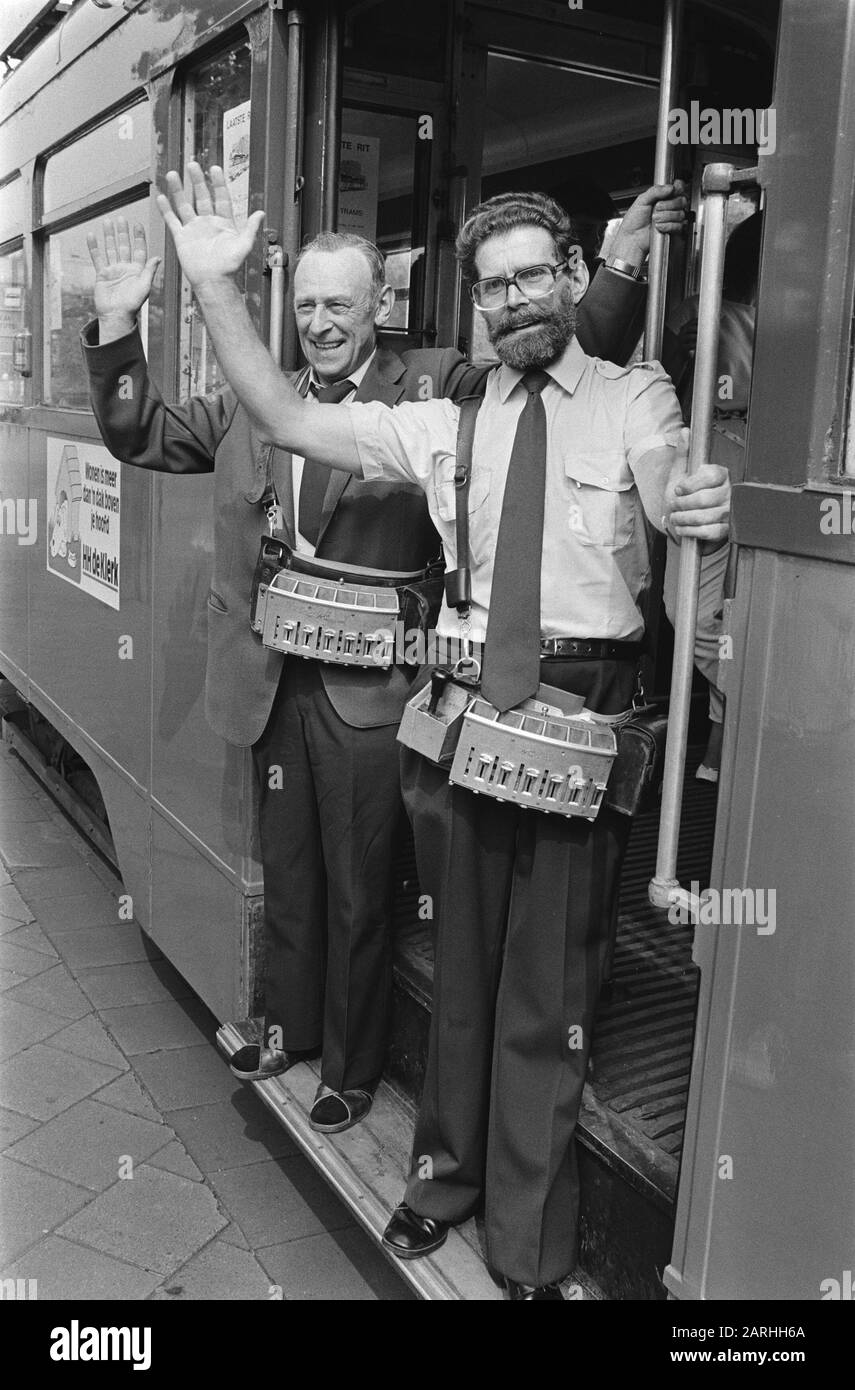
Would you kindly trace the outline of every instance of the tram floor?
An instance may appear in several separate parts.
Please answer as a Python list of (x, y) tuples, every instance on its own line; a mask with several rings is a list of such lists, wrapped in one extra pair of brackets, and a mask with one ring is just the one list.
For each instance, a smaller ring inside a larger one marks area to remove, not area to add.
[[(692, 926), (669, 921), (667, 913), (650, 905), (646, 889), (655, 867), (659, 812), (649, 812), (634, 821), (622, 875), (617, 934), (611, 972), (597, 1015), (579, 1128), (583, 1229), (582, 1265), (612, 1297), (663, 1297), (656, 1273), (667, 1260), (685, 1119), (699, 976), (692, 960)], [(418, 917), (419, 889), (411, 841), (402, 847), (396, 878), (395, 1018), (389, 1068), (391, 1083), (408, 1096), (418, 1095), (423, 1080), (433, 973), (432, 926)], [(689, 747), (677, 871), (681, 884), (709, 885), (717, 794), (716, 786), (693, 777), (704, 747)]]

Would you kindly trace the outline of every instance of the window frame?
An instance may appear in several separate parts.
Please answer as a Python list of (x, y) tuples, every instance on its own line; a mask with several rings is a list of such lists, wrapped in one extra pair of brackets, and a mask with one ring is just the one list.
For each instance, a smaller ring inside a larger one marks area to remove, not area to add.
[[(34, 368), (34, 352), (35, 344), (32, 340), (32, 298), (31, 287), (26, 283), (27, 261), (24, 233), (17, 235), (0, 242), (0, 258), (20, 251), (23, 257), (25, 279), (24, 288), (25, 294), (30, 290), (28, 310), (23, 331), (29, 331), (31, 335), (31, 361)], [(0, 399), (0, 420), (7, 411), (19, 410), (30, 405), (32, 399), (34, 372), (32, 369), (29, 377), (23, 376), (19, 378), (23, 383), (23, 399), (19, 402), (8, 402)]]
[(30, 390), (32, 404), (40, 410), (70, 414), (75, 419), (91, 413), (88, 407), (60, 405), (46, 399), (47, 337), (47, 247), (49, 238), (90, 220), (107, 215), (138, 201), (151, 200), (153, 181), (153, 161), (150, 147), (148, 169), (114, 180), (95, 193), (68, 201), (49, 213), (43, 213), (43, 194), (45, 172), (51, 159), (58, 153), (80, 143), (92, 132), (119, 116), (144, 104), (148, 106), (152, 116), (151, 131), (155, 130), (153, 104), (146, 89), (138, 89), (119, 103), (99, 113), (97, 117), (79, 128), (60, 143), (41, 153), (36, 164), (33, 187), (31, 329), (33, 365)]

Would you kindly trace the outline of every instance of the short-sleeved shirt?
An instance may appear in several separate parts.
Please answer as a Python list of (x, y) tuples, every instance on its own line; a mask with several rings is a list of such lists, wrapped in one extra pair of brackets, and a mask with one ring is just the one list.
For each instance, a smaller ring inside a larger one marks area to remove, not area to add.
[[(677, 449), (685, 452), (687, 437), (674, 388), (658, 363), (626, 369), (586, 355), (574, 338), (561, 356), (546, 369), (551, 379), (541, 393), (547, 419), (547, 469), (541, 579), (541, 635), (633, 640), (644, 632), (638, 601), (649, 579), (649, 555), (642, 506), (654, 525), (661, 528), (663, 494)], [(423, 488), (450, 567), (456, 567), (454, 478), (459, 407), (445, 399), (388, 406), (378, 403), (348, 403), (365, 479), (409, 479)], [(491, 371), (476, 425), (469, 499), (472, 639), (485, 640), (495, 553), (505, 485), (517, 422), (527, 398), (521, 372), (504, 364)], [(438, 625), (439, 637), (453, 638), (459, 633), (457, 617), (444, 603)], [(651, 456), (667, 446), (669, 453)]]

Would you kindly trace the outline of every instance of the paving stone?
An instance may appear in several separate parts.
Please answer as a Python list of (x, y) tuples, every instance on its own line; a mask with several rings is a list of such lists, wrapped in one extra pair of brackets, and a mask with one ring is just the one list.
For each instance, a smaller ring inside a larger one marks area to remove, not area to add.
[(0, 1063), (5, 1060), (62, 1030), (67, 1021), (46, 1011), (30, 1007), (6, 997), (0, 1008)]
[(276, 1161), (272, 1160), (209, 1175), (208, 1180), (228, 1213), (238, 1224), (254, 1249), (353, 1225), (352, 1219), (323, 1179), (302, 1156)]
[(120, 1160), (130, 1157), (135, 1172), (144, 1161), (173, 1138), (172, 1131), (167, 1127), (92, 1100), (85, 1100), (73, 1106), (20, 1141), (8, 1151), (7, 1156), (95, 1191), (101, 1191), (116, 1181), (134, 1181), (120, 1174)]
[(191, 988), (165, 959), (79, 970), (77, 974), (78, 983), (87, 994), (96, 1008), (100, 1009), (156, 1002), (161, 1000), (188, 997), (192, 994)]
[(12, 880), (10, 875), (6, 869), (0, 863), (0, 888), (11, 884)]
[(16, 885), (24, 898), (38, 915), (37, 904), (47, 900), (64, 899), (71, 896), (94, 892), (103, 886), (102, 881), (87, 864), (78, 859), (76, 863), (65, 866), (38, 868), (25, 868), (15, 874)]
[(0, 1212), (0, 1265), (5, 1266), (54, 1227), (77, 1211), (92, 1198), (91, 1192), (58, 1178), (13, 1161), (3, 1156), (0, 1160), (0, 1189), (4, 1195)]
[(0, 820), (0, 852), (9, 868), (16, 871), (24, 868), (69, 866), (80, 863), (80, 852), (68, 833), (46, 819), (27, 824), (21, 824), (4, 829)]
[(123, 1054), (115, 1045), (103, 1025), (98, 1015), (92, 1013), (69, 1025), (58, 1033), (51, 1035), (47, 1042), (49, 1046), (103, 1063), (119, 1070), (127, 1070), (130, 1064)]
[(195, 1181), (203, 1181), (203, 1175), (180, 1142), (174, 1140), (148, 1158), (150, 1166), (166, 1170)]
[(26, 983), (26, 977), (13, 971), (0, 969), (0, 993), (5, 993), (19, 984)]
[(275, 1158), (295, 1155), (300, 1151), (286, 1131), (269, 1112), (251, 1087), (243, 1085), (228, 1100), (164, 1113), (164, 1118), (175, 1130), (201, 1169), (206, 1174)]
[(22, 924), (34, 921), (34, 914), (9, 878), (7, 882), (0, 887), (0, 933), (16, 928)]
[(382, 1300), (414, 1301), (415, 1296), (365, 1232), (356, 1228), (315, 1235), (264, 1249), (257, 1257), (270, 1278), (271, 1283), (280, 1287), (285, 1300), (365, 1301)]
[[(43, 1009), (71, 1020), (76, 1020), (91, 1012), (92, 1006), (63, 963), (59, 963), (27, 981), (10, 992), (10, 997), (19, 1002)], [(50, 965), (48, 958), (41, 957), (42, 961)]]
[(102, 1010), (102, 1017), (123, 1050), (128, 1056), (187, 1047), (203, 1043), (211, 1043), (216, 1034), (217, 1020), (198, 999), (190, 997), (180, 1001), (168, 1000), (150, 1004)]
[(87, 1059), (60, 1052), (39, 1043), (0, 1065), (0, 1104), (36, 1119), (47, 1120), (69, 1108), (117, 1075), (116, 1069)]
[(4, 935), (0, 940), (0, 968), (6, 969), (23, 976), (25, 980), (51, 968), (51, 961), (42, 953), (24, 948), (10, 943), (8, 936)]
[(39, 1300), (48, 1301), (83, 1301), (88, 1300), (139, 1301), (146, 1298), (162, 1279), (161, 1273), (142, 1269), (98, 1251), (52, 1234), (34, 1246), (4, 1271), (2, 1277), (24, 1277), (37, 1279)]
[(130, 1071), (93, 1095), (93, 1099), (151, 1120), (160, 1120), (160, 1115), (144, 1092), (134, 1074)]
[(50, 813), (50, 803), (46, 804), (41, 798), (37, 798), (16, 782), (14, 787), (5, 794), (0, 788), (0, 827), (7, 828), (12, 824), (27, 825), (43, 822), (53, 823)]
[(152, 1301), (182, 1302), (200, 1300), (239, 1301), (270, 1299), (271, 1281), (252, 1254), (223, 1242), (218, 1237), (172, 1275), (152, 1296)]
[(0, 1109), (0, 1152), (16, 1142), (36, 1127), (38, 1122), (31, 1118), (9, 1110)]
[(118, 1181), (58, 1230), (58, 1234), (167, 1275), (186, 1262), (190, 1256), (210, 1241), (227, 1222), (218, 1210), (213, 1195), (205, 1185), (141, 1164), (131, 1181)]
[(60, 955), (75, 972), (84, 967), (104, 966), (162, 958), (160, 950), (142, 931), (138, 925), (117, 923), (110, 932), (100, 927), (68, 931), (50, 931), (50, 938)]
[(43, 954), (56, 960), (58, 955), (48, 938), (37, 923), (33, 922), (26, 925), (17, 927), (10, 932), (4, 934), (2, 939), (3, 944), (7, 944)]
[(249, 1246), (247, 1241), (237, 1224), (232, 1222), (220, 1233), (217, 1239), (226, 1243), (231, 1244), (241, 1249), (248, 1250)]
[(178, 1050), (136, 1056), (132, 1065), (161, 1111), (174, 1110), (211, 1103), (227, 1098), (242, 1084), (233, 1077), (225, 1063), (211, 1045), (198, 1045)]
[[(55, 930), (72, 930), (78, 928), (113, 928), (119, 921), (119, 905), (117, 899), (99, 886), (94, 892), (70, 895), (64, 898), (39, 901), (37, 905), (37, 919), (41, 927), (49, 934)], [(28, 921), (34, 915), (27, 907)]]

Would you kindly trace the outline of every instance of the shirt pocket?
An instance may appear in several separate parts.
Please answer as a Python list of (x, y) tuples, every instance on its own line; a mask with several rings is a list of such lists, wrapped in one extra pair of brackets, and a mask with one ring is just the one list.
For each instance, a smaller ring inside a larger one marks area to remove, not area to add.
[(565, 456), (564, 469), (566, 486), (567, 524), (579, 544), (609, 550), (621, 549), (632, 542), (635, 532), (636, 499), (635, 484), (622, 450), (586, 447)]
[[(470, 547), (472, 560), (476, 563), (481, 562), (485, 548), (489, 548), (483, 534), (484, 528), (481, 524), (486, 514), (482, 511), (492, 491), (492, 475), (490, 470), (472, 470), (469, 486), (468, 509), (470, 524)], [(443, 462), (436, 471), (433, 482), (436, 512), (440, 521), (453, 529), (456, 522), (456, 489), (454, 479), (456, 460), (450, 459)]]

